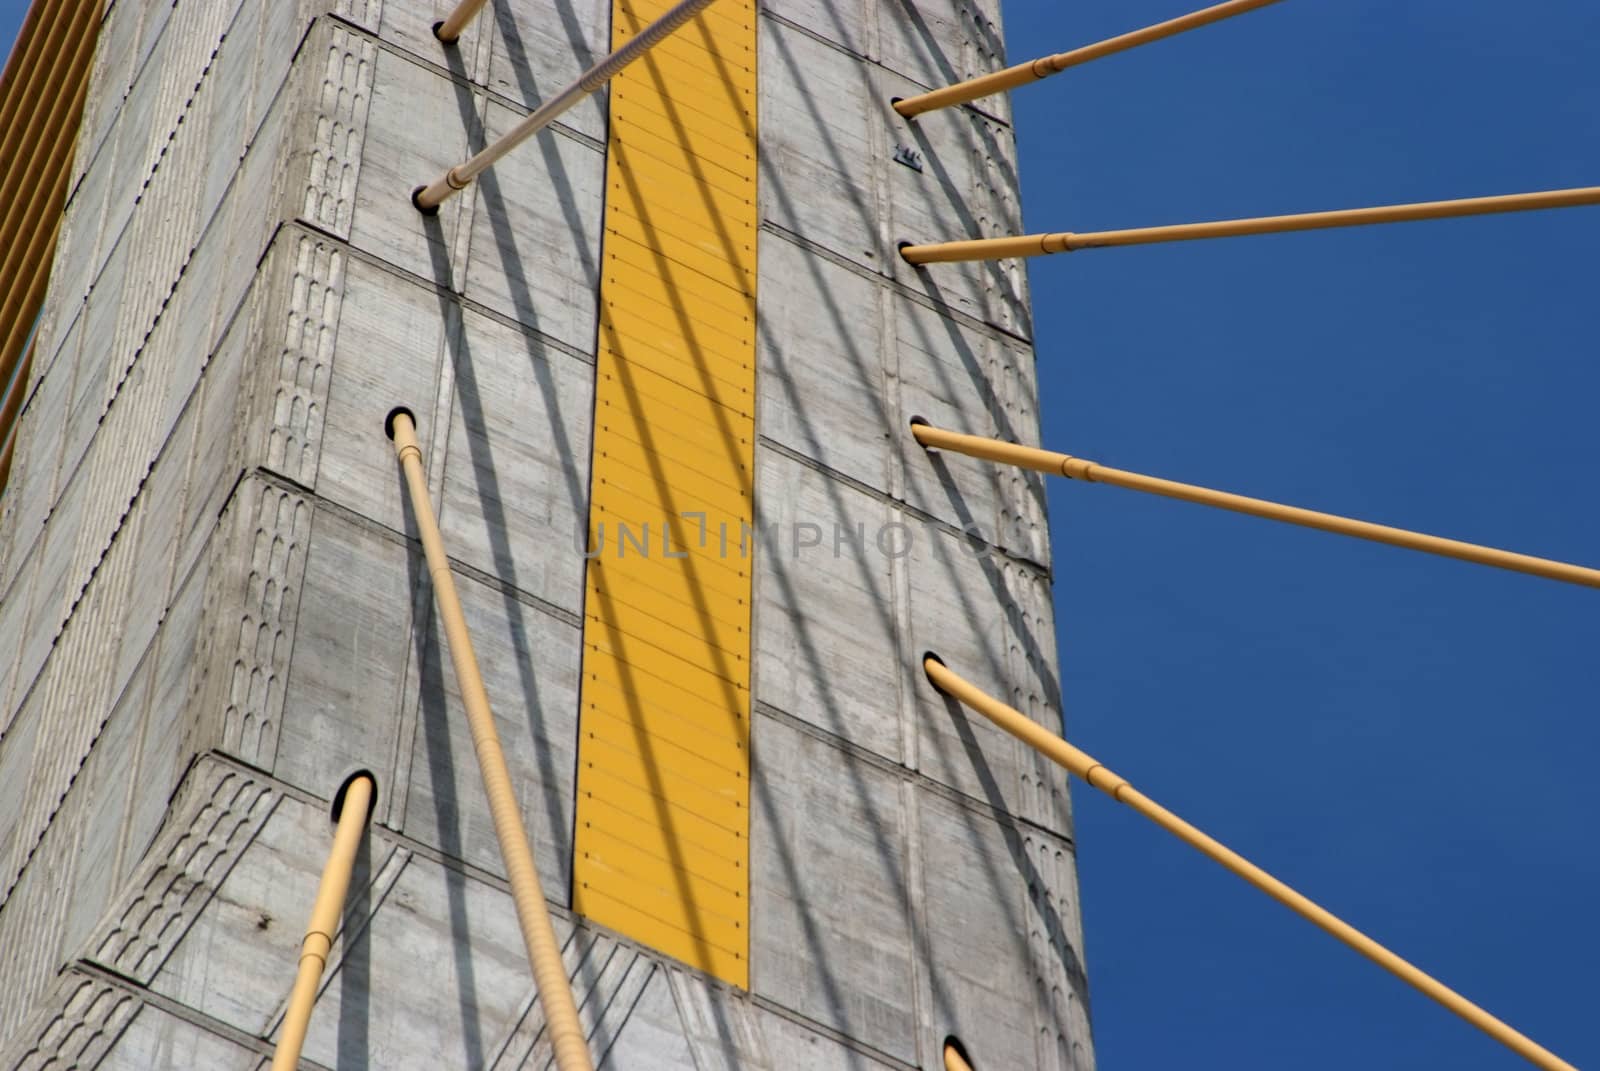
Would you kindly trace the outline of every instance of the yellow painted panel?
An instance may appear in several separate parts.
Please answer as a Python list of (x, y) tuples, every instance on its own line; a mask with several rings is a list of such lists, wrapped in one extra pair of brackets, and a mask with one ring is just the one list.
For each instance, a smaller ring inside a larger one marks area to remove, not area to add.
[[(738, 815), (706, 814), (697, 809), (700, 799), (686, 800), (676, 791), (682, 784), (667, 786), (664, 791), (656, 791), (615, 775), (605, 764), (580, 765), (579, 772), (584, 779), (581, 799), (599, 797), (608, 806), (593, 810), (593, 822), (624, 834), (627, 827), (638, 822), (653, 824), (668, 838), (685, 837), (708, 849), (725, 853), (736, 851), (746, 837), (740, 829), (725, 822), (738, 821)], [(724, 877), (732, 879), (731, 869)]]
[(702, 738), (696, 744), (716, 765), (742, 771), (748, 762), (741, 754), (747, 748), (748, 721), (744, 697), (738, 696), (729, 701), (723, 680), (705, 682), (717, 686), (701, 691), (696, 682), (658, 677), (605, 651), (593, 647), (585, 655), (596, 667), (586, 680), (593, 688), (590, 705), (659, 735), (678, 740), (681, 727), (686, 734), (690, 727)]
[(587, 784), (597, 789), (604, 785), (610, 798), (655, 812), (668, 827), (688, 816), (726, 831), (729, 837), (737, 838), (739, 831), (748, 828), (741, 798), (743, 787), (736, 779), (729, 778), (706, 784), (694, 776), (673, 770), (657, 760), (653, 754), (642, 754), (604, 742), (584, 738), (585, 754), (579, 768), (589, 775)]
[(752, 186), (754, 182), (744, 176), (753, 164), (753, 151), (742, 153), (697, 133), (671, 115), (669, 107), (669, 113), (665, 118), (641, 109), (631, 114), (614, 114), (612, 118), (614, 137), (629, 146), (638, 145), (666, 161), (680, 161), (697, 176), (712, 166), (725, 173), (729, 189), (737, 189)]
[[(745, 547), (741, 553), (738, 531), (730, 529), (724, 534), (714, 518), (707, 516), (706, 546), (699, 546), (697, 540), (685, 539), (688, 552), (701, 558), (689, 566), (659, 568), (655, 559), (644, 559), (630, 553), (626, 558), (615, 554), (615, 532), (608, 528), (604, 546), (598, 548), (597, 560), (591, 566), (596, 574), (592, 580), (596, 595), (609, 597), (620, 588), (639, 588), (686, 606), (704, 605), (713, 618), (729, 623), (747, 624), (749, 614), (742, 599), (749, 586), (749, 576), (754, 550), (754, 533), (747, 533)], [(710, 587), (712, 596), (700, 589)], [(597, 524), (612, 516), (606, 513)]]
[(607, 196), (634, 196), (633, 191), (650, 189), (652, 204), (661, 209), (684, 211), (687, 205), (714, 207), (723, 214), (718, 222), (722, 226), (742, 229), (749, 226), (736, 218), (736, 214), (753, 205), (756, 188), (752, 185), (730, 191), (697, 182), (692, 174), (679, 165), (671, 164), (641, 151), (634, 152), (621, 145), (614, 147), (614, 152), (628, 173), (615, 175), (608, 179)]
[(678, 898), (673, 895), (692, 883), (695, 905), (714, 918), (726, 922), (743, 921), (747, 913), (742, 890), (726, 888), (711, 880), (703, 868), (720, 866), (720, 860), (710, 853), (695, 855), (674, 851), (670, 857), (663, 858), (639, 845), (631, 835), (617, 836), (597, 828), (587, 831), (579, 856), (586, 861), (592, 880), (596, 873), (610, 870), (618, 878), (632, 883), (634, 889), (645, 894), (634, 899), (642, 907), (652, 898)]
[(691, 930), (683, 917), (668, 919), (645, 912), (630, 900), (624, 883), (612, 880), (609, 873), (598, 874), (595, 886), (591, 889), (584, 866), (579, 868), (574, 890), (574, 907), (580, 914), (599, 919), (618, 931), (644, 939), (641, 935), (649, 934), (649, 943), (657, 949), (720, 978), (742, 985), (748, 985), (748, 938), (736, 927), (732, 934), (736, 949), (714, 944), (705, 934)]
[(654, 418), (650, 423), (651, 441), (657, 443), (667, 439), (698, 451), (715, 451), (731, 460), (735, 458), (743, 465), (750, 443), (741, 436), (729, 434), (728, 423), (737, 418), (737, 414), (708, 400), (695, 411), (687, 411), (667, 402), (622, 392), (622, 397), (607, 399), (596, 407), (596, 427), (602, 434), (621, 434), (632, 437), (647, 412)]
[(644, 680), (645, 674), (598, 649), (590, 649), (585, 660), (592, 670), (585, 677), (585, 708), (603, 709), (612, 715), (651, 734), (696, 748), (696, 752), (710, 761), (734, 771), (744, 771), (748, 762), (742, 755), (747, 743), (747, 718), (743, 702), (727, 703), (721, 689), (710, 695), (700, 694), (685, 683), (661, 679)]
[[(718, 637), (696, 635), (697, 629), (690, 629), (673, 622), (665, 622), (650, 618), (621, 600), (614, 600), (606, 608), (607, 614), (589, 615), (585, 626), (591, 629), (606, 629), (606, 642), (635, 656), (641, 645), (694, 664), (705, 658), (712, 659), (712, 668), (720, 676), (733, 680), (748, 676), (745, 654), (730, 649)], [(684, 617), (692, 617), (692, 608), (684, 607)]]
[(597, 450), (595, 456), (598, 486), (658, 506), (658, 511), (647, 513), (639, 520), (656, 522), (651, 527), (658, 527), (662, 518), (675, 516), (684, 511), (700, 510), (712, 514), (732, 517), (748, 513), (748, 497), (741, 492), (711, 482), (698, 473), (673, 471), (673, 483), (665, 483), (658, 476), (637, 470), (615, 452), (620, 442), (607, 443), (611, 449), (604, 453)]
[(742, 779), (742, 765), (738, 762), (719, 761), (695, 750), (693, 739), (686, 743), (668, 734), (635, 727), (628, 719), (617, 717), (609, 708), (597, 706), (590, 709), (598, 712), (583, 730), (585, 736), (601, 741), (610, 747), (630, 752), (648, 761), (659, 764), (673, 776), (692, 779), (705, 784), (724, 784)]
[(733, 151), (742, 151), (746, 142), (742, 130), (730, 129), (726, 121), (726, 108), (706, 112), (686, 101), (664, 99), (654, 92), (641, 92), (635, 89), (621, 90), (613, 89), (612, 100), (625, 100), (628, 110), (637, 112), (641, 118), (646, 115), (655, 116), (659, 122), (679, 122), (697, 138), (707, 138)]
[(709, 311), (704, 307), (708, 303), (728, 316), (716, 318), (714, 325), (720, 330), (737, 335), (742, 331), (753, 331), (753, 321), (747, 326), (742, 322), (752, 304), (747, 295), (728, 287), (707, 284), (694, 302), (679, 287), (684, 284), (669, 281), (661, 275), (659, 261), (654, 258), (639, 266), (632, 258), (626, 259), (608, 254), (603, 263), (604, 284), (622, 283), (632, 292), (643, 294), (655, 302), (694, 322), (695, 318)]
[[(729, 317), (722, 324), (712, 324), (701, 321), (694, 322), (690, 328), (685, 328), (686, 309), (661, 303), (612, 280), (610, 286), (630, 303), (630, 322), (643, 322), (656, 329), (652, 342), (659, 349), (674, 356), (691, 360), (699, 353), (710, 353), (740, 364), (748, 364), (754, 340), (754, 325), (740, 318)], [(693, 338), (683, 337), (688, 330), (692, 330)]]
[[(616, 590), (611, 590), (613, 575), (610, 569), (598, 568), (605, 579), (596, 581), (597, 591), (608, 599), (616, 611), (627, 611), (630, 618), (635, 615), (652, 629), (672, 628), (737, 656), (743, 656), (750, 647), (748, 631), (744, 621), (733, 622), (713, 615), (710, 606), (697, 606), (642, 584), (625, 582)], [(662, 571), (677, 573), (677, 568)]]
[[(643, 848), (649, 846), (670, 851), (678, 848), (677, 858), (697, 860), (691, 871), (709, 876), (711, 871), (729, 874), (724, 865), (727, 857), (740, 851), (744, 841), (732, 832), (680, 811), (670, 811), (664, 818), (655, 805), (658, 801), (625, 786), (604, 796), (580, 797), (580, 802), (591, 805), (581, 812), (577, 832), (577, 860), (583, 860), (586, 842), (592, 831), (618, 839), (633, 839)], [(732, 937), (731, 927), (725, 927), (717, 936)], [(635, 829), (651, 829), (654, 834), (641, 836)], [(579, 873), (580, 880), (588, 875)]]
[[(637, 469), (646, 461), (654, 462), (663, 472), (676, 472), (678, 464), (702, 462), (704, 485), (687, 485), (681, 481), (665, 485), (653, 481), (650, 495), (640, 496), (649, 501), (671, 501), (678, 494), (697, 494), (703, 489), (708, 495), (714, 490), (727, 496), (727, 501), (742, 512), (741, 502), (747, 499), (752, 487), (748, 464), (742, 459), (729, 459), (718, 442), (709, 441), (711, 429), (705, 439), (687, 438), (659, 429), (635, 424), (625, 420), (613, 420), (605, 432), (608, 441), (605, 456), (616, 459), (625, 467)], [(664, 529), (670, 524), (672, 528), (671, 555), (663, 553), (663, 557), (672, 557), (688, 547), (678, 529), (681, 522), (694, 528), (694, 538), (697, 542), (702, 534), (698, 521), (685, 521), (675, 509), (652, 522), (653, 537), (658, 543), (666, 540)], [(631, 437), (641, 433), (648, 441), (641, 443)]]
[[(653, 844), (656, 849), (666, 848), (671, 854), (665, 859), (637, 844), (627, 830), (607, 829), (598, 823), (584, 829), (579, 839), (578, 858), (583, 860), (587, 878), (594, 884), (597, 877), (609, 877), (607, 884), (628, 888), (630, 902), (642, 910), (712, 938), (742, 930), (748, 911), (744, 889), (730, 889), (711, 880), (704, 869), (720, 865), (717, 852), (686, 853), (675, 850), (683, 841)], [(684, 900), (691, 906), (689, 911), (680, 910)], [(684, 895), (691, 886), (694, 894)]]
[(621, 205), (612, 217), (618, 227), (608, 229), (607, 237), (616, 239), (611, 251), (620, 258), (638, 266), (655, 265), (664, 258), (675, 275), (678, 268), (692, 271), (747, 298), (753, 293), (754, 278), (753, 271), (728, 262), (727, 256), (750, 256), (754, 248), (754, 234), (742, 236), (724, 236), (703, 228), (698, 235), (691, 238), (675, 233), (679, 220), (669, 215), (659, 220), (652, 218), (630, 218), (631, 206)]
[(677, 370), (717, 382), (707, 384), (707, 391), (738, 398), (746, 397), (753, 360), (753, 354), (726, 355), (712, 348), (697, 346), (693, 338), (671, 337), (671, 332), (662, 329), (650, 319), (641, 317), (643, 323), (657, 329), (647, 338), (632, 337), (625, 340), (618, 336), (612, 323), (601, 325), (607, 339), (601, 345), (617, 357), (656, 368), (670, 369), (665, 374), (678, 379)]
[(623, 672), (618, 686), (630, 687), (642, 675), (680, 683), (684, 688), (721, 701), (733, 708), (742, 708), (746, 700), (739, 674), (746, 669), (742, 663), (732, 667), (714, 663), (714, 653), (707, 648), (705, 664), (691, 661), (658, 646), (595, 624), (591, 618), (586, 623), (585, 649), (611, 654)]
[[(607, 382), (597, 385), (597, 393), (608, 395), (598, 401), (601, 406), (609, 406), (608, 412), (620, 410), (622, 406), (643, 407), (654, 406), (672, 410), (675, 420), (696, 421), (709, 428), (723, 429), (733, 425), (742, 427), (750, 425), (750, 414), (745, 405), (728, 405), (651, 370), (637, 366), (624, 369), (615, 367), (611, 370), (601, 372), (597, 378)], [(739, 449), (744, 436), (726, 432), (729, 437), (725, 450)], [(633, 410), (629, 409), (616, 419), (633, 419)]]
[(590, 571), (596, 573), (594, 593), (599, 596), (642, 577), (653, 588), (680, 600), (686, 606), (720, 605), (723, 617), (749, 612), (743, 606), (747, 600), (754, 557), (759, 551), (756, 532), (748, 527), (741, 531), (737, 524), (719, 520), (716, 513), (707, 509), (707, 545), (685, 539), (683, 552), (691, 556), (675, 563), (660, 553), (661, 537), (652, 523), (647, 555), (637, 549), (645, 540), (639, 515), (676, 515), (676, 507), (622, 493), (608, 486), (604, 498), (592, 504), (592, 530), (589, 536)]
[[(751, 62), (742, 64), (730, 60), (716, 65), (689, 61), (665, 53), (648, 55), (638, 63), (636, 68), (640, 84), (650, 84), (669, 100), (693, 100), (708, 111), (722, 106), (733, 112), (753, 112), (755, 105), (755, 80), (751, 68), (754, 58), (751, 53)], [(631, 34), (623, 33), (617, 40), (626, 40)]]
[[(609, 389), (615, 396), (603, 400), (639, 406), (657, 405), (669, 408), (681, 418), (699, 420), (707, 425), (721, 429), (730, 424), (749, 425), (751, 406), (742, 393), (735, 396), (734, 404), (730, 404), (646, 367), (635, 365), (624, 367), (622, 361), (611, 361), (610, 368), (599, 373), (597, 379), (608, 381), (602, 389), (597, 383), (597, 392)], [(730, 432), (729, 449), (738, 446)]]
[[(755, 0), (722, 0), (612, 82), (589, 525), (591, 550), (602, 525), (607, 539), (587, 563), (573, 900), (577, 911), (737, 986), (748, 986), (750, 635), (752, 585), (756, 273)], [(613, 48), (667, 10), (672, 0), (613, 0)], [(638, 534), (649, 525), (649, 554), (617, 546), (620, 525)], [(700, 546), (700, 524), (682, 512), (706, 513), (706, 543)], [(663, 534), (669, 530), (677, 557), (666, 557)]]
[[(632, 239), (619, 235), (612, 227), (607, 229), (606, 270), (616, 263), (656, 275), (672, 288), (672, 299), (668, 307), (687, 313), (691, 318), (704, 316), (725, 330), (732, 324), (740, 324), (753, 292), (748, 280), (739, 278), (731, 268), (717, 269), (716, 256), (703, 249), (692, 249), (644, 226), (635, 224), (639, 233)], [(694, 299), (703, 296), (716, 302), (713, 309), (701, 310)], [(618, 211), (613, 218), (625, 219), (625, 213)], [(724, 325), (724, 314), (729, 323)]]
[[(749, 257), (753, 252), (759, 235), (752, 229), (728, 226), (722, 217), (723, 209), (717, 200), (683, 197), (666, 206), (640, 206), (624, 193), (617, 200), (617, 213), (631, 221), (647, 234), (659, 233), (680, 243), (692, 243), (692, 248), (718, 262)], [(754, 276), (748, 271), (743, 271), (727, 284), (747, 299), (753, 290)], [(686, 264), (713, 278), (722, 278), (723, 268), (707, 273), (703, 265), (684, 259)], [(651, 242), (651, 250), (662, 249), (676, 260), (675, 250)]]
[[(703, 27), (686, 26), (683, 31), (662, 42), (653, 52), (657, 55), (675, 54), (686, 56), (695, 62), (704, 63), (706, 57), (717, 57), (748, 69), (753, 62), (753, 49), (740, 43), (730, 43), (726, 35), (719, 35)], [(618, 40), (627, 40), (637, 36), (633, 18), (624, 18), (617, 28)], [(651, 16), (644, 17), (647, 23)]]
[(584, 708), (584, 737), (605, 741), (618, 748), (632, 748), (651, 755), (664, 764), (688, 766), (687, 770), (674, 769), (674, 776), (696, 776), (707, 779), (738, 780), (742, 775), (743, 752), (741, 748), (731, 748), (725, 753), (710, 755), (697, 750), (701, 738), (708, 736), (707, 726), (688, 719), (675, 718), (672, 712), (657, 708), (640, 709), (636, 697), (623, 697), (620, 692), (604, 697), (606, 701), (591, 703)]
[[(630, 138), (625, 142), (615, 141), (631, 163), (641, 156), (647, 157), (665, 168), (677, 171), (687, 179), (708, 185), (715, 190), (739, 199), (752, 199), (755, 192), (755, 182), (746, 180), (732, 170), (704, 162), (686, 151), (685, 147), (672, 141), (674, 135)], [(621, 174), (616, 177), (626, 192), (641, 188), (628, 174)]]
[[(685, 32), (705, 32), (704, 28), (710, 27), (735, 36), (729, 38), (754, 43), (754, 6), (749, 3), (722, 3), (714, 4), (700, 12), (685, 28)], [(613, 9), (618, 23), (635, 30), (659, 18), (674, 6), (678, 0), (620, 0)], [(748, 36), (740, 38), (736, 36), (741, 30)]]
[[(735, 460), (720, 450), (705, 450), (698, 454), (699, 470), (691, 472), (672, 462), (683, 461), (693, 465), (697, 458), (675, 458), (671, 440), (656, 436), (649, 425), (619, 421), (595, 456), (614, 459), (618, 465), (649, 477), (654, 485), (708, 496), (719, 495), (736, 506), (739, 499), (748, 500), (752, 490), (748, 463), (742, 458)], [(646, 440), (642, 443), (635, 440), (635, 434)]]

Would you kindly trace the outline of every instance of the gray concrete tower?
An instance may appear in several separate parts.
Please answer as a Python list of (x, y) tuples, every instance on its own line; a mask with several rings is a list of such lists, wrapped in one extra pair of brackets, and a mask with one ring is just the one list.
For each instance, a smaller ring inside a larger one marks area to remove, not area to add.
[(0, 518), (0, 1068), (257, 1068), (270, 1057), (330, 834), (329, 800), (352, 770), (372, 771), (379, 795), (304, 1052), (305, 1067), (544, 1069), (552, 1059), (385, 416), (400, 404), (415, 413), (434, 500), (596, 1064), (611, 1069), (940, 1069), (945, 1038), (959, 1037), (977, 1069), (1093, 1069), (1066, 776), (930, 688), (919, 666), (926, 651), (1046, 725), (1060, 728), (1044, 487), (1034, 476), (924, 452), (907, 433), (910, 419), (1035, 443), (1035, 378), (1025, 276), (1017, 262), (911, 269), (896, 243), (1021, 232), (1014, 138), (1003, 100), (902, 121), (889, 100), (1003, 65), (998, 0), (720, 0), (664, 46), (426, 219), (408, 194), (495, 137), (668, 6), (661, 0), (492, 0), (454, 47), (432, 36), (445, 0), (115, 0), (105, 3)]

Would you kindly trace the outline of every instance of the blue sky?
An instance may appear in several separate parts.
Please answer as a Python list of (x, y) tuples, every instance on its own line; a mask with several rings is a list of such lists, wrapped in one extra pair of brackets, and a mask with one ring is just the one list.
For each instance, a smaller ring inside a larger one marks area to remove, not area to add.
[[(1600, 955), (1596, 693), (1598, 592), (1105, 488), (1055, 481), (1051, 501), (1067, 735), (1134, 784), (1579, 1066), (1600, 1065), (1592, 964)], [(1071, 254), (1031, 261), (1045, 443), (1107, 464), (1584, 564), (1600, 565), (1600, 503), (1596, 497), (1600, 208)], [(1600, 6), (1581, 0), (1514, 5), (1484, 0), (1291, 0), (1229, 22), (1074, 70), (1014, 94), (1028, 229), (1085, 230), (1600, 184)], [(1101, 1067), (1517, 1068), (1524, 1062), (1108, 798), (1074, 789), (1092, 1008)], [(1183, 0), (1006, 0), (1011, 60), (1083, 44), (1203, 6)]]
[(10, 50), (28, 6), (27, 0), (0, 0), (0, 42), (4, 42), (1, 51), (9, 58)]
[[(1579, 1066), (1600, 1064), (1591, 964), (1600, 957), (1600, 881), (1596, 626), (1600, 593), (1088, 485), (1051, 486), (1068, 736), (1141, 788)], [(1600, 208), (1552, 213), (1063, 255), (1031, 263), (1046, 444), (1109, 464), (1580, 563), (1600, 565), (1600, 501), (1596, 495)], [(1261, 12), (1076, 70), (1015, 94), (1027, 222), (1031, 230), (1092, 229), (1600, 184), (1600, 7), (1587, 0), (1288, 1)], [(1102, 1068), (1501, 1068), (1523, 1062), (1110, 800), (1078, 788), (1075, 797), (1093, 1014)], [(1183, 12), (1187, 0), (1006, 0), (1008, 39), (1061, 50)], [(0, 0), (0, 42), (11, 40), (25, 4)]]

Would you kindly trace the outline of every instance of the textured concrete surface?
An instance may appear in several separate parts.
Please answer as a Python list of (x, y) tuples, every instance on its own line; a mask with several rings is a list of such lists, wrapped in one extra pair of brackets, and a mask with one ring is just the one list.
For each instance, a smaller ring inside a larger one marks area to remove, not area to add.
[(752, 988), (734, 991), (568, 913), (589, 454), (605, 141), (603, 99), (583, 105), (428, 222), (405, 195), (513, 121), (605, 47), (609, 6), (601, 0), (494, 1), (451, 53), (427, 31), (451, 4), (364, 0), (115, 0), (109, 5), (9, 492), (0, 501), (0, 1010), (0, 1067), (259, 1067), (271, 1049), (327, 840), (326, 800), (355, 767), (378, 775), (378, 807), (304, 1055), (317, 1067), (546, 1067), (550, 1059), (403, 490), (380, 421), (398, 403), (416, 412), (433, 493), (596, 1059), (613, 1068), (938, 1068), (944, 1037), (959, 1034), (979, 1067), (1093, 1068), (1066, 781), (1014, 742), (931, 692), (917, 667), (925, 649), (1048, 725), (1060, 725), (1048, 545), (1039, 480), (921, 451), (905, 432), (911, 416), (1030, 442), (1038, 436), (1026, 280), (1017, 264), (910, 269), (893, 254), (897, 240), (1005, 234), (1021, 222), (1012, 135), (1003, 108), (898, 120), (887, 99), (1003, 63), (996, 0), (767, 0), (760, 21), (760, 213), (756, 512), (769, 537), (758, 552), (753, 637)]

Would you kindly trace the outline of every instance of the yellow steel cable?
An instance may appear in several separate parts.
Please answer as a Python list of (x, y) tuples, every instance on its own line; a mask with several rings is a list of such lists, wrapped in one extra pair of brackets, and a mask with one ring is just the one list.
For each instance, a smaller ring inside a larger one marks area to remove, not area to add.
[(941, 429), (923, 424), (912, 425), (913, 435), (921, 445), (1083, 481), (1103, 483), (1296, 525), (1590, 587), (1600, 587), (1600, 570), (1324, 513), (1117, 469), (1065, 454)]
[(66, 196), (66, 190), (87, 88), (96, 36), (87, 30), (87, 16), (97, 5), (90, 5), (84, 12), (82, 31), (73, 54), (59, 56), (49, 79), (46, 87), (55, 90), (49, 106), (37, 109), (27, 125), (31, 133), (17, 147), (10, 173), (0, 177), (0, 195), (13, 210), (0, 220), (0, 277), (7, 289), (0, 305), (0, 336), (8, 341), (0, 350), (0, 361), (16, 352), (17, 334), (25, 336), (32, 319), (30, 311), (43, 297), (29, 298), (34, 292), (31, 269), (42, 263), (47, 271), (53, 256), (55, 232)]
[(576, 81), (548, 100), (499, 139), (463, 163), (453, 167), (432, 183), (413, 190), (412, 203), (425, 214), (433, 214), (448, 199), (467, 187), (478, 175), (573, 106), (606, 84), (622, 70), (647, 53), (711, 4), (715, 0), (683, 0), (640, 31), (635, 37), (594, 65)]
[(505, 864), (520, 927), (560, 1071), (593, 1071), (593, 1066), (523, 823), (487, 696), (429, 496), (412, 414), (402, 409), (391, 414), (388, 422), (399, 462), (403, 468), (440, 615), (461, 694), (502, 858)]
[(1548, 191), (1230, 220), (1082, 233), (1064, 232), (901, 246), (901, 255), (911, 264), (922, 264), (1036, 256), (1083, 249), (1255, 235), (1594, 205), (1600, 204), (1600, 186)]
[(271, 1067), (272, 1071), (292, 1071), (297, 1065), (322, 976), (344, 905), (354, 863), (367, 820), (373, 793), (373, 780), (364, 774), (353, 778), (346, 787), (332, 846), (320, 880), (304, 939), (296, 977), (286, 1009), (282, 1027)]
[(1577, 1069), (1255, 865), (1138, 792), (1128, 782), (1067, 741), (975, 687), (931, 655), (924, 658), (924, 670), (935, 687), (974, 710), (1081, 779), (1156, 823), (1228, 870), (1546, 1071), (1575, 1071)]
[(69, 0), (37, 0), (30, 6), (28, 21), (35, 23), (30, 33), (19, 34), (5, 68), (3, 94), (0, 98), (0, 181), (8, 181), (15, 161), (23, 157), (22, 147), (34, 133), (34, 120), (26, 117), (30, 112), (37, 116), (40, 101), (49, 99), (48, 88), (59, 81), (58, 71), (67, 57), (65, 49), (81, 9), (69, 15), (63, 12)]
[(967, 102), (1034, 82), (1074, 66), (1172, 36), (1267, 6), (1278, 0), (1229, 0), (1204, 9), (1069, 51), (1040, 58), (930, 92), (895, 101), (893, 107), (901, 116), (911, 117), (924, 112)]
[(954, 1045), (947, 1042), (943, 1050), (943, 1065), (946, 1071), (973, 1071), (972, 1067), (963, 1056), (960, 1050)]
[(448, 16), (434, 28), (435, 35), (442, 43), (455, 44), (467, 25), (479, 12), (487, 0), (461, 0)]
[[(59, 185), (49, 189), (41, 187), (34, 194), (45, 196), (48, 208), (53, 209), (51, 222), (34, 230), (25, 250), (20, 250), (14, 265), (11, 257), (4, 257), (11, 282), (0, 301), (0, 366), (9, 370), (13, 362), (21, 359), (24, 345), (33, 328), (35, 319), (44, 301), (54, 261), (54, 248), (64, 219), (61, 209), (65, 191)], [(53, 182), (63, 176), (72, 159), (70, 151), (54, 165)]]
[(28, 6), (22, 23), (16, 32), (8, 59), (0, 73), (0, 130), (10, 129), (5, 122), (9, 117), (11, 101), (5, 95), (12, 85), (21, 83), (27, 76), (37, 52), (34, 46), (34, 34), (38, 32), (44, 11), (57, 0), (36, 0)]
[(12, 369), (0, 405), (0, 495), (3, 495), (8, 482), (20, 421), (20, 411), (30, 373), (31, 355), (31, 340), (28, 341)]

